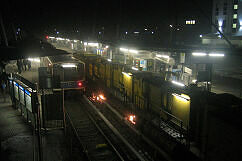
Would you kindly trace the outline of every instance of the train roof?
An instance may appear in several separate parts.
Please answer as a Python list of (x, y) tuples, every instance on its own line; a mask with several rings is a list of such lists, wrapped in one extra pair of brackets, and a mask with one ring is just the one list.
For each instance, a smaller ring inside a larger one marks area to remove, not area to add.
[(80, 61), (75, 58), (74, 58), (72, 54), (67, 54), (69, 55), (54, 56), (49, 57), (50, 61), (54, 64), (63, 63), (81, 63), (81, 61)]

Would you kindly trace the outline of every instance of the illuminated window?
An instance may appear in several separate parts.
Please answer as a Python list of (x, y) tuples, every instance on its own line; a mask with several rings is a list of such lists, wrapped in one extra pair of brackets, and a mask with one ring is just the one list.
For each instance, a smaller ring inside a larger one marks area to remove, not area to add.
[(234, 5), (234, 9), (237, 10), (238, 9), (238, 5), (236, 5), (238, 4)]
[(237, 19), (237, 14), (234, 14), (233, 17), (233, 19)]
[(197, 22), (194, 20), (188, 20), (187, 19), (186, 24), (191, 25), (189, 24), (193, 25)]
[(233, 28), (236, 28), (237, 26), (237, 24), (233, 24)]

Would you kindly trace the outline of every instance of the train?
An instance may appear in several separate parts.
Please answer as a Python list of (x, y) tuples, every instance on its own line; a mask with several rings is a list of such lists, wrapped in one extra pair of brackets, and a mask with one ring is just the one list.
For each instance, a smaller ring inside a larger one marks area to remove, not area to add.
[[(152, 130), (152, 118), (141, 125), (142, 129), (149, 135), (156, 136), (155, 138), (165, 145), (169, 151), (175, 155), (175, 151), (185, 154), (184, 146), (186, 150), (192, 146), (199, 150), (199, 154), (195, 154), (203, 159), (206, 158), (210, 158), (216, 154), (209, 151), (207, 147), (214, 147), (215, 144), (213, 145), (208, 144), (208, 140), (215, 140), (215, 133), (210, 133), (218, 126), (212, 121), (220, 110), (232, 110), (241, 107), (241, 99), (240, 99), (228, 94), (217, 94), (207, 91), (192, 84), (189, 86), (181, 86), (178, 82), (165, 80), (166, 78), (151, 72), (145, 71), (137, 71), (126, 65), (109, 61), (101, 56), (90, 56), (78, 54), (76, 56), (85, 63), (86, 77), (89, 83), (92, 83), (100, 88), (104, 89), (124, 102), (124, 103), (131, 104), (140, 111), (151, 113), (155, 117), (159, 117), (162, 122), (180, 132), (184, 138), (175, 138), (166, 134), (162, 135)], [(185, 140), (184, 144), (178, 140)], [(220, 144), (220, 142), (216, 142), (216, 144)]]

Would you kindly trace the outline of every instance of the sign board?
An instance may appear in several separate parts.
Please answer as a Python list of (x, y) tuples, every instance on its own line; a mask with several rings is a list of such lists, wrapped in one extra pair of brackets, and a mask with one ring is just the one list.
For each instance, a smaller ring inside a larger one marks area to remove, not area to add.
[(18, 83), (14, 82), (14, 95), (17, 100), (19, 100), (19, 94), (18, 85), (19, 87)]
[(84, 87), (84, 82), (80, 81), (68, 81), (66, 82), (61, 82), (61, 86), (60, 84), (61, 88), (65, 89), (70, 88), (68, 89), (72, 88), (70, 89), (77, 88), (77, 89), (80, 88), (80, 89)]
[(25, 102), (24, 97), (25, 97), (24, 94), (25, 96), (24, 92), (24, 88), (23, 87), (19, 85), (19, 91), (20, 103), (24, 105), (25, 105)]
[(189, 74), (192, 75), (192, 69), (188, 68), (189, 67), (184, 67), (184, 72)]
[(185, 63), (185, 53), (180, 53), (180, 63)]
[(25, 90), (25, 95), (26, 107), (31, 113), (32, 111), (32, 106), (31, 93), (27, 90)]

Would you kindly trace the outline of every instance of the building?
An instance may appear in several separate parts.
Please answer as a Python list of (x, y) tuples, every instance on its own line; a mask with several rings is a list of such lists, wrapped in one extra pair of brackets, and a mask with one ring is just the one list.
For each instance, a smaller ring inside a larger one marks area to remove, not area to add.
[[(212, 21), (218, 28), (220, 31), (226, 35), (231, 36), (242, 36), (242, 1), (240, 0), (214, 0), (213, 2)], [(212, 32), (215, 33), (218, 31), (213, 27), (212, 28)]]

